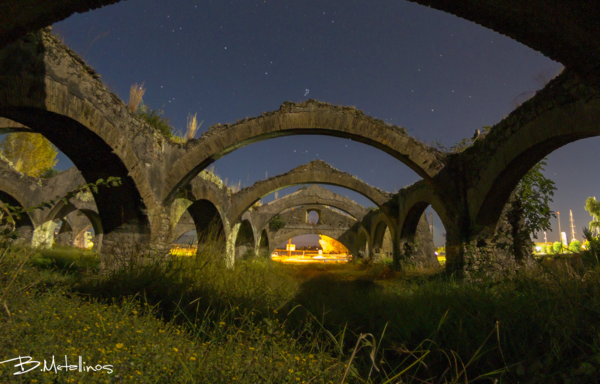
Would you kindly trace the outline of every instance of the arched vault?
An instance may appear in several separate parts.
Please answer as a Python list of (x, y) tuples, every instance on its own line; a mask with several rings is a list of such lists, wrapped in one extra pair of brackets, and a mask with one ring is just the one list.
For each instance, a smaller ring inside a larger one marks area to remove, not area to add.
[(284, 197), (275, 200), (269, 203), (253, 209), (252, 214), (253, 221), (258, 231), (264, 229), (271, 219), (283, 211), (294, 207), (306, 205), (321, 205), (333, 207), (341, 210), (350, 215), (359, 221), (368, 213), (367, 209), (350, 199), (330, 191), (318, 185), (311, 185)]
[(335, 106), (313, 100), (309, 100), (301, 104), (285, 102), (278, 111), (267, 113), (255, 118), (240, 120), (236, 124), (214, 126), (198, 140), (192, 140), (185, 148), (186, 153), (173, 163), (166, 177), (163, 192), (164, 200), (169, 201), (176, 193), (193, 179), (195, 175), (216, 160), (237, 149), (255, 142), (283, 136), (312, 134), (333, 136), (353, 139), (375, 147), (384, 151), (407, 165), (423, 178), (429, 179), (437, 174), (444, 166), (443, 157), (437, 150), (426, 145), (407, 135), (403, 128), (386, 124), (381, 120), (374, 119), (351, 107)]
[(390, 197), (388, 193), (369, 185), (349, 174), (338, 170), (332, 167), (323, 161), (319, 160), (315, 160), (307, 164), (300, 166), (284, 174), (278, 175), (263, 181), (258, 181), (253, 185), (243, 189), (232, 196), (232, 200), (230, 218), (230, 222), (234, 222), (257, 201), (263, 197), (282, 188), (302, 184), (326, 184), (344, 187), (354, 191), (366, 197), (372, 201), (378, 206), (383, 207)]

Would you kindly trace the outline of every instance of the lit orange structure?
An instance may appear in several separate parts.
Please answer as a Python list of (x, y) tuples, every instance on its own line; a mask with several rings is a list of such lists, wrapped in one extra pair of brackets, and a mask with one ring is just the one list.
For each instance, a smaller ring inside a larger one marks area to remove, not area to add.
[[(321, 237), (320, 243), (323, 248), (323, 251), (298, 251), (292, 250), (294, 246), (289, 239), (285, 249), (276, 249), (271, 256), (272, 260), (284, 263), (300, 264), (311, 263), (346, 263), (352, 260), (353, 256), (349, 254), (348, 249), (340, 243), (334, 239), (326, 236), (320, 235)], [(282, 256), (286, 254), (288, 256)]]

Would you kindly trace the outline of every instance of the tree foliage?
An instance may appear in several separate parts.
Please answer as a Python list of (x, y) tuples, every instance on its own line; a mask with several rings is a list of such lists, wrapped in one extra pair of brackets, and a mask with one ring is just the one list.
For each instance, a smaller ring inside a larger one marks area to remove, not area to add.
[(550, 209), (549, 205), (556, 189), (554, 182), (544, 176), (543, 172), (547, 164), (545, 159), (534, 166), (524, 177), (517, 186), (514, 192), (515, 196), (521, 204), (523, 211), (524, 221), (523, 230), (532, 235), (537, 239), (537, 232), (550, 230), (551, 226), (550, 220), (557, 217), (555, 212)]
[(581, 242), (577, 240), (572, 240), (570, 244), (569, 245), (569, 251), (573, 252), (574, 253), (579, 253), (581, 250)]
[(595, 197), (588, 197), (585, 204), (585, 210), (589, 212), (593, 219), (589, 224), (590, 230), (594, 231), (594, 229), (600, 229), (600, 202), (597, 201)]
[(150, 108), (146, 105), (142, 101), (138, 108), (136, 113), (140, 117), (150, 125), (154, 128), (158, 130), (166, 136), (166, 137), (171, 138), (173, 137), (173, 127), (169, 124), (169, 120), (163, 116), (164, 112), (163, 110), (154, 110)]
[(563, 247), (562, 243), (557, 241), (558, 242), (554, 242), (552, 247), (553, 249), (553, 253), (556, 254), (561, 253), (564, 247)]
[(275, 215), (270, 221), (269, 223), (269, 227), (271, 231), (275, 232), (285, 227), (286, 223), (281, 219), (279, 215)]
[(4, 158), (13, 163), (16, 170), (33, 177), (40, 177), (48, 170), (54, 167), (58, 161), (56, 157), (58, 153), (58, 149), (43, 136), (36, 133), (19, 132), (7, 135), (4, 141), (0, 145), (1, 152)]
[(537, 233), (541, 231), (545, 231), (551, 228), (550, 220), (557, 215), (549, 208), (549, 203), (553, 201), (552, 198), (556, 189), (554, 182), (543, 175), (544, 167), (546, 163), (544, 159), (529, 170), (516, 187), (509, 202), (509, 208), (506, 215), (510, 228), (510, 236), (512, 239), (512, 250), (516, 261), (520, 263), (524, 260), (532, 246), (531, 236), (537, 239)]

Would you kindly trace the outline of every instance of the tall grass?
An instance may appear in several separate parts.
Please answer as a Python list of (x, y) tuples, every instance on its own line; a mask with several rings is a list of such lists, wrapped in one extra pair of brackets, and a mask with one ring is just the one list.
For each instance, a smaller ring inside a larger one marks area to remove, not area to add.
[[(57, 372), (43, 373), (37, 370), (15, 377), (18, 368), (9, 363), (0, 364), (0, 382), (101, 382), (112, 381), (137, 383), (248, 382), (280, 383), (285, 382), (328, 382), (341, 375), (344, 366), (336, 359), (317, 349), (298, 344), (296, 337), (288, 333), (276, 317), (278, 304), (284, 288), (273, 285), (265, 265), (240, 265), (240, 270), (235, 277), (226, 277), (215, 264), (202, 258), (175, 259), (159, 266), (137, 264), (132, 273), (124, 275), (122, 270), (90, 278), (65, 281), (62, 277), (63, 270), (54, 269), (55, 274), (48, 274), (44, 266), (32, 265), (31, 260), (34, 251), (13, 249), (3, 253), (0, 260), (0, 295), (3, 311), (0, 315), (0, 362), (20, 356), (31, 356), (38, 361), (49, 360), (56, 355), (60, 364), (66, 358), (75, 365), (80, 355), (88, 365), (110, 365), (112, 372)], [(211, 278), (208, 282), (196, 281), (192, 278)], [(210, 271), (220, 276), (210, 276)]]
[[(223, 267), (222, 244), (212, 232), (202, 237), (196, 257), (165, 257), (155, 262), (141, 261), (129, 256), (119, 268), (103, 274), (96, 274), (92, 263), (84, 264), (86, 255), (69, 254), (66, 250), (41, 254), (25, 249), (4, 250), (0, 257), (0, 350), (0, 362), (20, 354), (38, 357), (84, 355), (88, 361), (115, 365), (115, 374), (71, 373), (76, 376), (33, 373), (14, 379), (14, 367), (0, 364), (0, 380), (79, 381), (165, 382), (368, 383), (472, 383), (483, 382), (594, 383), (600, 370), (600, 338), (597, 325), (600, 314), (600, 269), (589, 269), (579, 275), (567, 266), (562, 269), (537, 268), (520, 270), (513, 278), (501, 280), (464, 281), (450, 279), (436, 270), (409, 269), (394, 273), (386, 265), (302, 266), (279, 265), (260, 258), (238, 261), (233, 270)], [(54, 260), (53, 264), (41, 263), (37, 259)], [(66, 266), (79, 263), (77, 268)]]
[(509, 280), (474, 283), (447, 279), (441, 276), (403, 277), (399, 279), (379, 281), (371, 278), (341, 280), (325, 275), (304, 282), (290, 307), (302, 306), (307, 314), (297, 311), (297, 318), (287, 320), (297, 324), (304, 318), (318, 318), (320, 323), (333, 334), (347, 333), (341, 350), (351, 350), (359, 335), (372, 334), (377, 341), (377, 359), (380, 371), (373, 371), (373, 358), (368, 352), (352, 357), (358, 376), (383, 382), (400, 379), (404, 382), (471, 382), (486, 378), (506, 382), (594, 382), (600, 362), (600, 339), (596, 322), (600, 313), (600, 278), (597, 270), (589, 271), (582, 277), (566, 271), (536, 269)]
[(188, 117), (187, 121), (186, 130), (186, 138), (188, 141), (194, 138), (195, 135), (203, 123), (204, 121), (198, 123), (197, 117), (197, 113), (192, 116), (191, 113)]
[(136, 83), (131, 86), (130, 90), (128, 106), (131, 110), (131, 111), (135, 113), (137, 111), (138, 107), (141, 102), (146, 90), (144, 87), (144, 81), (139, 85)]

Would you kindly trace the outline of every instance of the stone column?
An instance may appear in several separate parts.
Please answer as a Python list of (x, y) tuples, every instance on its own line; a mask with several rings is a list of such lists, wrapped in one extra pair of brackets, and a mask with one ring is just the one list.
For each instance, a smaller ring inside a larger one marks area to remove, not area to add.
[(134, 265), (144, 263), (155, 254), (155, 250), (151, 242), (151, 234), (147, 226), (136, 223), (130, 223), (122, 225), (118, 228), (108, 233), (103, 233), (102, 246), (100, 256), (101, 263), (100, 270), (112, 270), (127, 265)]
[(99, 233), (94, 236), (92, 240), (93, 244), (94, 244), (92, 250), (93, 252), (100, 253), (102, 249), (103, 237), (104, 236), (103, 233)]
[(241, 224), (242, 223), (235, 223), (229, 230), (226, 236), (226, 247), (225, 264), (227, 268), (233, 268), (235, 264), (236, 245), (237, 237)]
[(57, 225), (54, 221), (48, 221), (38, 226), (34, 229), (32, 239), (32, 247), (36, 248), (38, 247), (47, 249), (51, 248), (54, 242), (54, 231)]
[[(402, 255), (401, 248), (403, 244), (401, 243), (399, 238), (399, 234), (396, 234), (393, 238), (392, 242), (393, 262), (393, 269), (397, 271), (401, 269), (401, 265)], [(395, 231), (393, 232), (399, 233), (399, 231)]]
[(466, 237), (461, 233), (458, 225), (446, 229), (446, 265), (445, 269), (447, 274), (454, 274), (458, 277), (463, 277), (465, 265), (464, 256), (464, 240)]

